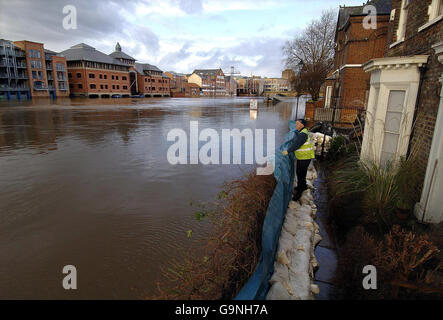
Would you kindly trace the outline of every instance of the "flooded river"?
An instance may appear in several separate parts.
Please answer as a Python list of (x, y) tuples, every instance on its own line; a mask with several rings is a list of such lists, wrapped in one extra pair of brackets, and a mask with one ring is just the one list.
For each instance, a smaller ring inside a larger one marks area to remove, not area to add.
[[(167, 151), (173, 142), (167, 142), (168, 131), (177, 127), (189, 132), (190, 121), (199, 121), (199, 129), (212, 128), (219, 132), (223, 129), (246, 128), (275, 129), (276, 145), (281, 143), (288, 127), (287, 121), (295, 116), (295, 103), (287, 102), (268, 107), (260, 100), (258, 113), (250, 113), (248, 98), (204, 99), (169, 99), (138, 99), (76, 100), (0, 102), (0, 298), (79, 299), (135, 299), (155, 294), (161, 268), (167, 268), (172, 259), (198, 252), (202, 237), (210, 232), (208, 224), (196, 221), (190, 202), (212, 201), (223, 183), (239, 176), (251, 169), (251, 165), (171, 165), (167, 159)], [(62, 270), (65, 265), (74, 265), (77, 269), (78, 290), (64, 290), (62, 286), (63, 275)], [(188, 239), (186, 230), (193, 230), (194, 237)]]

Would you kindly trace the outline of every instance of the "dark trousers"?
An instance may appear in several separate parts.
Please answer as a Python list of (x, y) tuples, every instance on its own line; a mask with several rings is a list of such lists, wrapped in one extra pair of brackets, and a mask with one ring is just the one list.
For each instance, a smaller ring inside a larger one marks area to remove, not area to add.
[(296, 167), (297, 185), (296, 190), (299, 191), (303, 191), (307, 189), (306, 178), (308, 168), (311, 161), (311, 159), (307, 159), (309, 160), (297, 160), (296, 163)]

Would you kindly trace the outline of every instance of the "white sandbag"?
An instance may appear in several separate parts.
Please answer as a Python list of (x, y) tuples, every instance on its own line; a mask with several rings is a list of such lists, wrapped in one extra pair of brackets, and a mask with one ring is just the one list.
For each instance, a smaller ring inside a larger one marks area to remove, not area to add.
[(284, 265), (279, 263), (275, 263), (274, 268), (274, 272), (270, 280), (269, 279), (270, 284), (274, 284), (276, 282), (281, 282), (281, 283), (290, 281), (289, 280), (289, 271), (288, 267)]
[(271, 287), (266, 297), (266, 300), (291, 300), (293, 296), (291, 296), (281, 282), (275, 282)]
[(290, 262), (287, 256), (285, 251), (284, 250), (280, 250), (277, 255), (277, 262), (283, 265), (289, 266)]
[(292, 234), (283, 229), (281, 233), (279, 241), (279, 245), (278, 249), (279, 251), (283, 251), (287, 254), (293, 248), (294, 244), (294, 238)]

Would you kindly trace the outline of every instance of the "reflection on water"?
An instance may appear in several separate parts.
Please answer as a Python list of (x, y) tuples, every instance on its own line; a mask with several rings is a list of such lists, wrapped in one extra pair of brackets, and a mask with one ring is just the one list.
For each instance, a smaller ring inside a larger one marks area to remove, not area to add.
[[(223, 182), (239, 176), (251, 167), (244, 165), (170, 165), (165, 157), (170, 144), (166, 138), (170, 129), (181, 128), (188, 132), (190, 121), (199, 120), (199, 129), (212, 128), (216, 130), (238, 128), (272, 128), (276, 130), (277, 145), (281, 142), (287, 130), (287, 120), (295, 117), (293, 103), (283, 103), (273, 106), (259, 105), (259, 111), (252, 116), (249, 109), (249, 99), (99, 99), (95, 100), (67, 99), (55, 102), (43, 100), (3, 103), (0, 107), (0, 298), (110, 298), (131, 299), (153, 294), (161, 267), (167, 267), (172, 258), (179, 258), (185, 252), (197, 252), (200, 238), (210, 232), (208, 224), (195, 221), (190, 201), (211, 201)], [(76, 265), (78, 272), (78, 291), (64, 291), (61, 286), (63, 265)], [(194, 238), (188, 239), (185, 232), (190, 229), (194, 230)]]

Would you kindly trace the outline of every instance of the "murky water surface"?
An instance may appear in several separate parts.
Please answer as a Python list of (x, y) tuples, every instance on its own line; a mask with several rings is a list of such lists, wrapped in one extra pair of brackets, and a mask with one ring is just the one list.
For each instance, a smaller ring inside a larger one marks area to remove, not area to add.
[[(0, 102), (0, 298), (78, 299), (103, 298), (134, 299), (155, 294), (161, 268), (167, 267), (172, 259), (197, 252), (203, 236), (210, 232), (208, 224), (196, 221), (190, 201), (212, 201), (224, 182), (236, 178), (252, 168), (247, 165), (171, 165), (167, 160), (167, 151), (173, 142), (167, 142), (167, 134), (171, 129), (180, 128), (189, 133), (189, 121), (199, 121), (199, 129), (212, 128), (221, 133), (222, 129), (245, 128), (276, 129), (276, 145), (280, 144), (287, 130), (287, 120), (295, 117), (295, 102), (287, 102), (268, 107), (260, 100), (258, 113), (249, 112), (249, 98), (203, 99), (136, 99), (76, 100)], [(62, 288), (63, 270), (64, 265), (75, 265), (78, 273), (78, 289), (67, 291)], [(194, 230), (194, 236), (188, 240), (186, 230)], [(303, 108), (300, 103), (300, 115)]]

